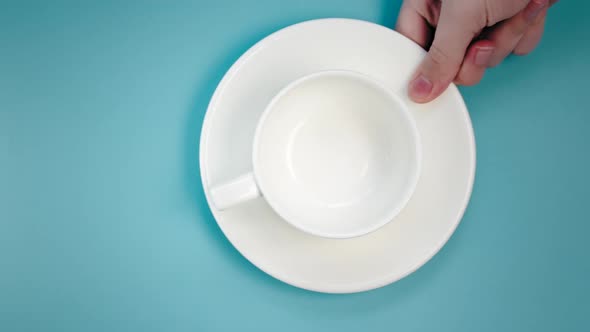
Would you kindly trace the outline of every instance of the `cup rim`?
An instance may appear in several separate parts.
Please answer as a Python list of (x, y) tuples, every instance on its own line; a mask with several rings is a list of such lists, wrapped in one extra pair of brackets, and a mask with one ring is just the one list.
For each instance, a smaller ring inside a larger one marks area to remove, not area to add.
[[(286, 222), (292, 226), (306, 233), (324, 238), (343, 239), (358, 237), (369, 234), (379, 229), (395, 219), (395, 218), (404, 208), (412, 197), (420, 177), (422, 164), (422, 152), (420, 135), (414, 119), (406, 103), (395, 93), (390, 89), (386, 88), (384, 84), (366, 74), (350, 70), (331, 69), (327, 70), (317, 71), (299, 78), (291, 82), (279, 90), (267, 105), (258, 120), (255, 131), (253, 143), (252, 157), (253, 171), (252, 173), (263, 198), (276, 213)], [(294, 221), (297, 217), (289, 216), (272, 197), (267, 195), (267, 191), (260, 180), (260, 174), (259, 167), (257, 162), (258, 158), (261, 132), (266, 120), (276, 104), (283, 96), (294, 88), (308, 81), (324, 76), (337, 75), (351, 77), (369, 84), (374, 88), (385, 94), (397, 104), (410, 127), (411, 139), (414, 143), (416, 164), (412, 173), (410, 184), (406, 186), (402, 198), (396, 202), (385, 216), (380, 218), (378, 222), (370, 223), (363, 227), (359, 227), (357, 231), (344, 234), (333, 234), (321, 232), (304, 226)]]

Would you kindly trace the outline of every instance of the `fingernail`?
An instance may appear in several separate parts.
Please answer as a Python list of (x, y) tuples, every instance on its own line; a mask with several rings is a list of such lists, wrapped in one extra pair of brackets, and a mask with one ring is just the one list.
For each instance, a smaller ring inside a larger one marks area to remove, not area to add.
[(494, 47), (483, 47), (481, 48), (477, 48), (474, 60), (475, 65), (484, 67), (488, 65), (492, 57), (494, 51)]
[(534, 0), (529, 3), (525, 10), (525, 18), (527, 22), (531, 23), (535, 21), (535, 20), (539, 15), (542, 11), (548, 4), (548, 0)]
[(421, 74), (410, 83), (410, 96), (413, 99), (421, 99), (425, 98), (429, 96), (433, 88), (432, 82), (422, 75)]

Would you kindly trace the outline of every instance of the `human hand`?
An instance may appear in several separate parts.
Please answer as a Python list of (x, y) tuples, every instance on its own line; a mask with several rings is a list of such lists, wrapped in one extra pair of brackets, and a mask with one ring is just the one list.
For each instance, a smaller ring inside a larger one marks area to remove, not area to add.
[(547, 8), (558, 0), (404, 0), (396, 26), (398, 31), (429, 51), (409, 83), (409, 95), (415, 102), (426, 103), (441, 95), (451, 82), (463, 85), (473, 85), (479, 83), (486, 69), (495, 66), (512, 53), (520, 55), (528, 54), (536, 47), (543, 33)]

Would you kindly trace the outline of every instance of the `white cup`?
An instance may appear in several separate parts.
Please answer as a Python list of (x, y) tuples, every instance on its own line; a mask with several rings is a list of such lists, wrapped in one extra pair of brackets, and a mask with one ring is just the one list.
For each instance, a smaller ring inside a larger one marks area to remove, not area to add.
[(349, 71), (325, 71), (308, 75), (293, 82), (281, 90), (267, 106), (258, 123), (253, 144), (253, 171), (212, 188), (211, 195), (213, 206), (220, 211), (263, 195), (276, 213), (293, 226), (310, 234), (332, 238), (348, 238), (370, 233), (394, 219), (410, 199), (420, 175), (421, 151), (419, 135), (413, 119), (403, 101), (393, 93), (366, 75)]

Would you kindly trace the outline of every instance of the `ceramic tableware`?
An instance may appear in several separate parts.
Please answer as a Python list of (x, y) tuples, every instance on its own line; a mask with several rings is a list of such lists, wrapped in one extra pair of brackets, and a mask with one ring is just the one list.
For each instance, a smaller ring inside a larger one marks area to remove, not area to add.
[(332, 238), (346, 238), (364, 235), (392, 221), (410, 199), (419, 177), (421, 150), (418, 131), (412, 117), (402, 99), (366, 75), (350, 71), (332, 70), (307, 75), (287, 85), (270, 102), (261, 116), (253, 140), (252, 171), (211, 188), (213, 207), (222, 211), (262, 195), (272, 208), (286, 221), (295, 227), (311, 234)]
[[(420, 268), (442, 248), (458, 226), (470, 198), (475, 172), (475, 142), (468, 112), (457, 88), (453, 84), (437, 99), (427, 104), (415, 104), (408, 99), (406, 88), (412, 74), (426, 53), (417, 44), (388, 28), (368, 22), (348, 19), (322, 19), (300, 23), (281, 30), (260, 41), (236, 61), (219, 84), (212, 98), (203, 123), (200, 145), (200, 169), (204, 192), (216, 222), (227, 239), (247, 259), (267, 274), (294, 286), (319, 292), (348, 293), (369, 290), (394, 282)], [(396, 95), (408, 109), (420, 136), (421, 154), (420, 176), (410, 200), (391, 222), (366, 235), (343, 239), (334, 239), (316, 236), (292, 226), (262, 197), (221, 210), (214, 207), (211, 188), (253, 170), (253, 144), (259, 122), (267, 106), (284, 87), (305, 76), (329, 70), (346, 70), (366, 75)], [(278, 286), (259, 276), (251, 276), (248, 282), (261, 282), (272, 288)], [(234, 273), (257, 274), (251, 270), (237, 266)]]

